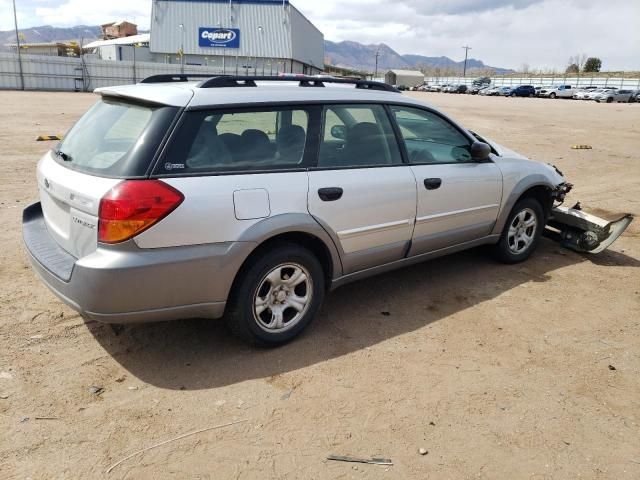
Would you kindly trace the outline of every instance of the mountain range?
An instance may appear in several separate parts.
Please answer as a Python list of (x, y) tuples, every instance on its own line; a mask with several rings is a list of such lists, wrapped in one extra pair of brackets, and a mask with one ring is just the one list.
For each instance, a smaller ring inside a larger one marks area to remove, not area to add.
[[(462, 70), (464, 62), (457, 62), (445, 56), (433, 57), (414, 54), (401, 55), (389, 46), (383, 43), (376, 45), (366, 45), (353, 41), (332, 42), (327, 40), (325, 44), (325, 63), (340, 67), (371, 72), (375, 71), (375, 57), (378, 52), (378, 71), (382, 72), (389, 69), (411, 69), (424, 68), (454, 71)], [(21, 41), (29, 43), (42, 42), (67, 41), (72, 40), (86, 43), (100, 38), (101, 32), (100, 26), (92, 26), (82, 25), (71, 27), (56, 27), (45, 25), (20, 30)], [(498, 73), (508, 73), (513, 71), (508, 69), (487, 66), (481, 60), (473, 59), (467, 59), (467, 69), (471, 71), (492, 70)], [(0, 31), (0, 48), (6, 48), (6, 44), (15, 44), (15, 31)]]
[[(375, 62), (376, 52), (378, 56), (378, 71), (381, 72), (390, 69), (411, 69), (422, 68), (463, 71), (464, 61), (457, 62), (446, 56), (433, 57), (414, 54), (401, 55), (390, 47), (383, 43), (376, 45), (366, 45), (352, 41), (333, 42), (325, 40), (325, 63), (332, 65), (371, 72), (375, 71)], [(470, 58), (467, 62), (467, 70), (492, 70), (496, 73), (509, 73), (513, 70), (485, 65), (481, 60)]]

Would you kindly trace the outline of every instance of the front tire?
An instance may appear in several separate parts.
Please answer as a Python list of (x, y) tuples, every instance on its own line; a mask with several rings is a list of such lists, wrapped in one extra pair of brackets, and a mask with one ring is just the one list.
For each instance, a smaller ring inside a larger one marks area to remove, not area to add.
[(556, 94), (555, 93), (551, 93), (549, 96), (549, 98), (554, 99), (556, 98)]
[(282, 243), (254, 258), (234, 284), (234, 289), (231, 293), (231, 302), (227, 317), (227, 324), (233, 333), (248, 344), (273, 347), (287, 343), (301, 333), (310, 323), (316, 315), (323, 301), (325, 293), (325, 281), (323, 269), (319, 261), (311, 252), (293, 243)]
[(518, 263), (528, 259), (536, 248), (538, 244), (544, 228), (545, 218), (543, 208), (537, 200), (529, 197), (518, 201), (510, 213), (506, 223), (499, 242), (494, 246), (494, 254), (499, 261), (509, 264)]

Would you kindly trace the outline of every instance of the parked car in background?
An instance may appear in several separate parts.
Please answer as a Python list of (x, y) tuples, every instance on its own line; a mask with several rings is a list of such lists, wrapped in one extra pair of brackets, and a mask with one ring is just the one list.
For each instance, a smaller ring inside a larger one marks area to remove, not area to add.
[(636, 90), (633, 94), (630, 100), (631, 103), (640, 103), (640, 90)]
[(577, 100), (586, 100), (585, 95), (600, 88), (601, 87), (595, 86), (590, 86), (582, 88), (581, 88), (574, 91), (573, 98)]
[(541, 89), (539, 96), (544, 97), (553, 98), (551, 99), (560, 98), (573, 98), (574, 90), (571, 85), (560, 85), (555, 87), (545, 88)]
[(468, 87), (467, 93), (472, 95), (479, 94), (481, 90), (489, 89), (491, 87), (484, 85), (472, 85), (469, 89)]
[(453, 93), (457, 87), (457, 85), (450, 84), (443, 87), (442, 92), (447, 93)]
[(590, 91), (584, 94), (584, 99), (587, 100), (595, 100), (596, 97), (603, 93), (605, 93), (616, 90), (616, 88), (601, 88)]
[(478, 93), (481, 95), (491, 96), (498, 95), (499, 87), (493, 86), (495, 87), (490, 87), (483, 89), (481, 89)]
[(603, 92), (595, 96), (594, 100), (599, 103), (603, 102), (606, 103), (611, 103), (615, 102), (622, 103), (632, 103), (631, 99), (635, 92), (629, 89), (621, 89), (619, 90), (612, 90)]
[(536, 96), (540, 96), (540, 94), (541, 90), (545, 87), (541, 86), (536, 86), (534, 87), (535, 89), (535, 94)]
[(442, 85), (434, 84), (435, 85), (431, 85), (428, 87), (428, 91), (433, 92), (439, 92), (441, 91), (443, 87)]
[(457, 93), (462, 94), (466, 93), (468, 89), (467, 85), (458, 85), (453, 93)]
[(490, 77), (480, 77), (475, 79), (474, 79), (472, 83), (472, 86), (476, 87), (484, 87), (489, 86), (492, 82)]
[(507, 96), (511, 94), (512, 88), (511, 87), (503, 86), (498, 88), (497, 93), (498, 96)]
[(509, 96), (514, 97), (534, 97), (536, 93), (534, 85), (520, 85), (510, 91)]

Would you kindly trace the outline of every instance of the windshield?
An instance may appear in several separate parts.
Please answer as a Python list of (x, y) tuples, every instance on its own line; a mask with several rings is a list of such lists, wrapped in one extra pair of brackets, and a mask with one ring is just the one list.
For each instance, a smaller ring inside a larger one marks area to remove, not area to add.
[(167, 124), (168, 110), (175, 115), (175, 108), (145, 105), (107, 98), (103, 98), (87, 111), (73, 127), (54, 151), (59, 162), (70, 168), (101, 176), (118, 177), (145, 176), (155, 152), (155, 148), (164, 136), (163, 127), (157, 123), (162, 123), (166, 129)]

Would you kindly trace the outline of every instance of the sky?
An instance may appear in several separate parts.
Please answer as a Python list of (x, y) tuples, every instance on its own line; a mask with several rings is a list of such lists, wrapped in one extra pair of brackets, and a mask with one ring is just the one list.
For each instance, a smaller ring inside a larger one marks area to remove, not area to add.
[[(386, 2), (371, 0), (291, 0), (293, 4), (324, 33), (325, 39), (333, 41), (351, 40), (369, 44), (385, 43), (401, 54), (418, 54), (430, 56), (447, 56), (456, 60), (464, 59), (463, 45), (471, 46), (470, 57), (479, 59), (492, 66), (518, 69), (525, 65), (532, 69), (564, 69), (570, 56), (585, 54), (602, 58), (604, 70), (640, 70), (640, 0), (395, 0)], [(55, 26), (94, 25), (122, 19), (134, 21), (143, 29), (148, 28), (152, 0), (16, 0), (20, 28), (50, 24)], [(0, 0), (0, 30), (13, 29), (11, 0)]]

